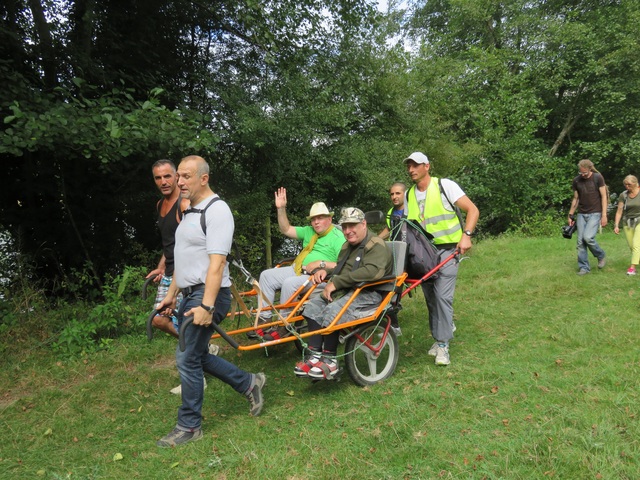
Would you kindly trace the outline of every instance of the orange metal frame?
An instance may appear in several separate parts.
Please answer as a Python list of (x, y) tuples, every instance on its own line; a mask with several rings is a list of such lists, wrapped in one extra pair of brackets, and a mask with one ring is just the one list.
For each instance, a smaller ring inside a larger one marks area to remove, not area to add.
[[(374, 321), (380, 317), (398, 290), (402, 288), (408, 275), (404, 272), (401, 276), (382, 279), (378, 281), (364, 284), (356, 289), (354, 293), (329, 325), (322, 329), (312, 332), (306, 332), (279, 339), (246, 345), (239, 345), (238, 350), (251, 350), (278, 345), (302, 339), (318, 334), (327, 334), (339, 330), (347, 329)], [(363, 289), (393, 283), (395, 287), (386, 292), (378, 308), (370, 315), (349, 322), (339, 323), (342, 317), (353, 301)], [(298, 311), (310, 297), (317, 286), (314, 285), (302, 294), (306, 286), (301, 286), (285, 303), (267, 308), (276, 310), (293, 309), (284, 320), (278, 320), (260, 325), (259, 328), (264, 329), (274, 326), (282, 326), (304, 320), (301, 315), (297, 315)], [(227, 331), (227, 335), (233, 336), (257, 330), (254, 326)], [(256, 295), (255, 290), (240, 293), (236, 299), (240, 304), (243, 296)], [(237, 311), (232, 316), (242, 315), (243, 311)], [(252, 309), (250, 314), (255, 315), (259, 310)], [(220, 338), (220, 334), (214, 334), (211, 338)], [(295, 301), (301, 293), (302, 297), (299, 301)], [(260, 311), (268, 309), (265, 307)]]

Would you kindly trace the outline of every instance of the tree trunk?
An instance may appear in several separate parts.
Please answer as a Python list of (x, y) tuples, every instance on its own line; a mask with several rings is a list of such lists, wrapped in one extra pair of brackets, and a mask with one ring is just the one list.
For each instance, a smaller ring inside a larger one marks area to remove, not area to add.
[(579, 115), (573, 117), (573, 110), (569, 115), (562, 129), (550, 151), (548, 156), (552, 157), (555, 155), (558, 149), (562, 144), (567, 136), (569, 136), (579, 117)]
[(39, 0), (29, 0), (29, 4), (33, 17), (39, 43), (38, 48), (42, 58), (42, 68), (44, 75), (44, 84), (47, 89), (52, 90), (57, 84), (57, 66), (49, 24), (46, 19), (43, 7)]
[(271, 241), (271, 225), (270, 218), (271, 217), (267, 216), (265, 224), (265, 243), (266, 265), (267, 269), (272, 267), (272, 254), (271, 250), (272, 246)]
[(573, 101), (571, 107), (564, 125), (549, 153), (549, 157), (553, 157), (566, 138), (570, 135), (572, 130), (580, 116), (580, 114), (576, 112), (579, 100), (586, 87), (583, 83), (579, 88)]
[(74, 10), (72, 15), (74, 27), (74, 31), (72, 35), (74, 57), (72, 60), (74, 67), (74, 74), (78, 77), (90, 80), (90, 70), (92, 50), (92, 40), (94, 29), (93, 23), (96, 4), (95, 0), (77, 0), (74, 5)]

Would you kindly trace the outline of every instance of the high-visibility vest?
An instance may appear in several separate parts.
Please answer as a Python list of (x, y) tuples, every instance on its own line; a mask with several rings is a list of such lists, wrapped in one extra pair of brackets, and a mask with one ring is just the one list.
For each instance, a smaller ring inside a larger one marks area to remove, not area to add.
[[(386, 220), (387, 226), (390, 230), (392, 226), (391, 224), (391, 220), (393, 216), (394, 211), (394, 207), (393, 207), (391, 208), (390, 208), (386, 216)], [(404, 209), (404, 205), (403, 208), (403, 215), (402, 213), (403, 217), (405, 214)]]
[(426, 192), (425, 205), (424, 210), (425, 216), (421, 217), (419, 206), (415, 194), (415, 184), (408, 189), (405, 200), (405, 212), (408, 219), (418, 221), (426, 231), (434, 237), (433, 243), (437, 245), (442, 244), (457, 244), (460, 240), (462, 236), (462, 229), (458, 218), (455, 211), (446, 209), (442, 201), (439, 186), (438, 178), (432, 177)]

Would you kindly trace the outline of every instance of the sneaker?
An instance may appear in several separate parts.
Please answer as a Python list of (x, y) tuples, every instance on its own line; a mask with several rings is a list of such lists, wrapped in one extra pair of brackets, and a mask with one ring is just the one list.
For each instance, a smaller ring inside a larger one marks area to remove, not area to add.
[(252, 378), (251, 387), (245, 395), (250, 403), (250, 413), (252, 416), (256, 416), (260, 415), (263, 405), (264, 401), (262, 393), (262, 389), (266, 383), (266, 376), (262, 373), (258, 373), (256, 374), (252, 374)]
[(158, 440), (156, 444), (159, 447), (173, 447), (193, 441), (197, 441), (203, 437), (202, 431), (201, 429), (197, 429), (193, 431), (187, 431), (181, 430), (176, 427), (170, 432), (165, 436)]
[(392, 326), (391, 328), (397, 337), (402, 336), (402, 332), (400, 327), (399, 326), (397, 327)]
[[(247, 332), (246, 333), (247, 338), (252, 340), (256, 340), (261, 338), (263, 336), (260, 334), (262, 331), (259, 327), (258, 330), (255, 330)], [(263, 317), (259, 317), (258, 322), (258, 327), (263, 324), (271, 322), (270, 318)]]
[(636, 269), (634, 267), (630, 267), (627, 271), (626, 274), (631, 276), (632, 275), (636, 275)]
[(333, 380), (340, 371), (339, 366), (337, 360), (332, 358), (322, 357), (318, 363), (309, 371), (308, 376), (315, 379), (324, 380)]
[(428, 351), (428, 355), (434, 357), (437, 355), (437, 351), (438, 343), (436, 342), (435, 341)]
[(435, 364), (439, 366), (445, 366), (450, 364), (449, 347), (445, 344), (437, 344), (436, 354), (435, 359)]
[[(181, 385), (178, 385), (178, 386), (171, 389), (170, 392), (172, 394), (177, 395), (181, 395)], [(206, 377), (205, 379), (203, 376), (203, 389), (204, 391), (207, 387)]]
[(598, 260), (597, 267), (600, 269), (604, 268), (606, 264), (606, 258), (603, 256), (602, 258)]
[(283, 334), (288, 331), (283, 327), (276, 327), (274, 326), (264, 330), (260, 329), (256, 330), (257, 335), (265, 342), (270, 341), (276, 340), (284, 338)]
[(307, 357), (305, 361), (298, 362), (294, 368), (294, 372), (296, 376), (301, 377), (305, 377), (309, 375), (310, 370), (316, 366), (320, 361), (320, 354), (316, 355), (311, 355)]
[(220, 349), (219, 345), (213, 344), (209, 344), (208, 349), (208, 353), (211, 355), (218, 356)]
[(581, 268), (577, 273), (577, 275), (581, 275), (579, 276), (585, 275), (589, 273), (589, 270), (587, 270), (583, 268)]

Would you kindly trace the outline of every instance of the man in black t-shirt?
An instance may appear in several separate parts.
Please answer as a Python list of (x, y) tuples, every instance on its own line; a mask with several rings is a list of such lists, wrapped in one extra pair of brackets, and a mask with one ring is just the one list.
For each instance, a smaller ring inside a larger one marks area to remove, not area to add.
[[(158, 229), (161, 233), (163, 253), (157, 267), (148, 274), (146, 278), (155, 277), (155, 282), (159, 284), (154, 306), (156, 306), (165, 298), (168, 288), (171, 283), (174, 267), (174, 256), (173, 252), (175, 241), (175, 232), (180, 220), (181, 212), (189, 207), (189, 200), (180, 198), (180, 191), (177, 187), (177, 175), (176, 168), (173, 162), (163, 159), (155, 162), (152, 166), (152, 171), (155, 184), (163, 197), (156, 205)], [(153, 326), (177, 338), (177, 318), (163, 315), (157, 315), (153, 321)]]
[[(607, 225), (607, 209), (608, 203), (607, 192), (604, 178), (595, 168), (592, 162), (586, 158), (578, 162), (579, 175), (573, 179), (572, 187), (574, 194), (568, 217), (569, 225), (577, 224), (578, 275), (584, 275), (590, 273), (590, 267), (588, 255), (588, 250), (598, 259), (597, 267), (601, 269), (605, 267), (605, 252), (599, 245), (595, 238), (599, 228)], [(577, 218), (573, 215), (577, 210)]]

